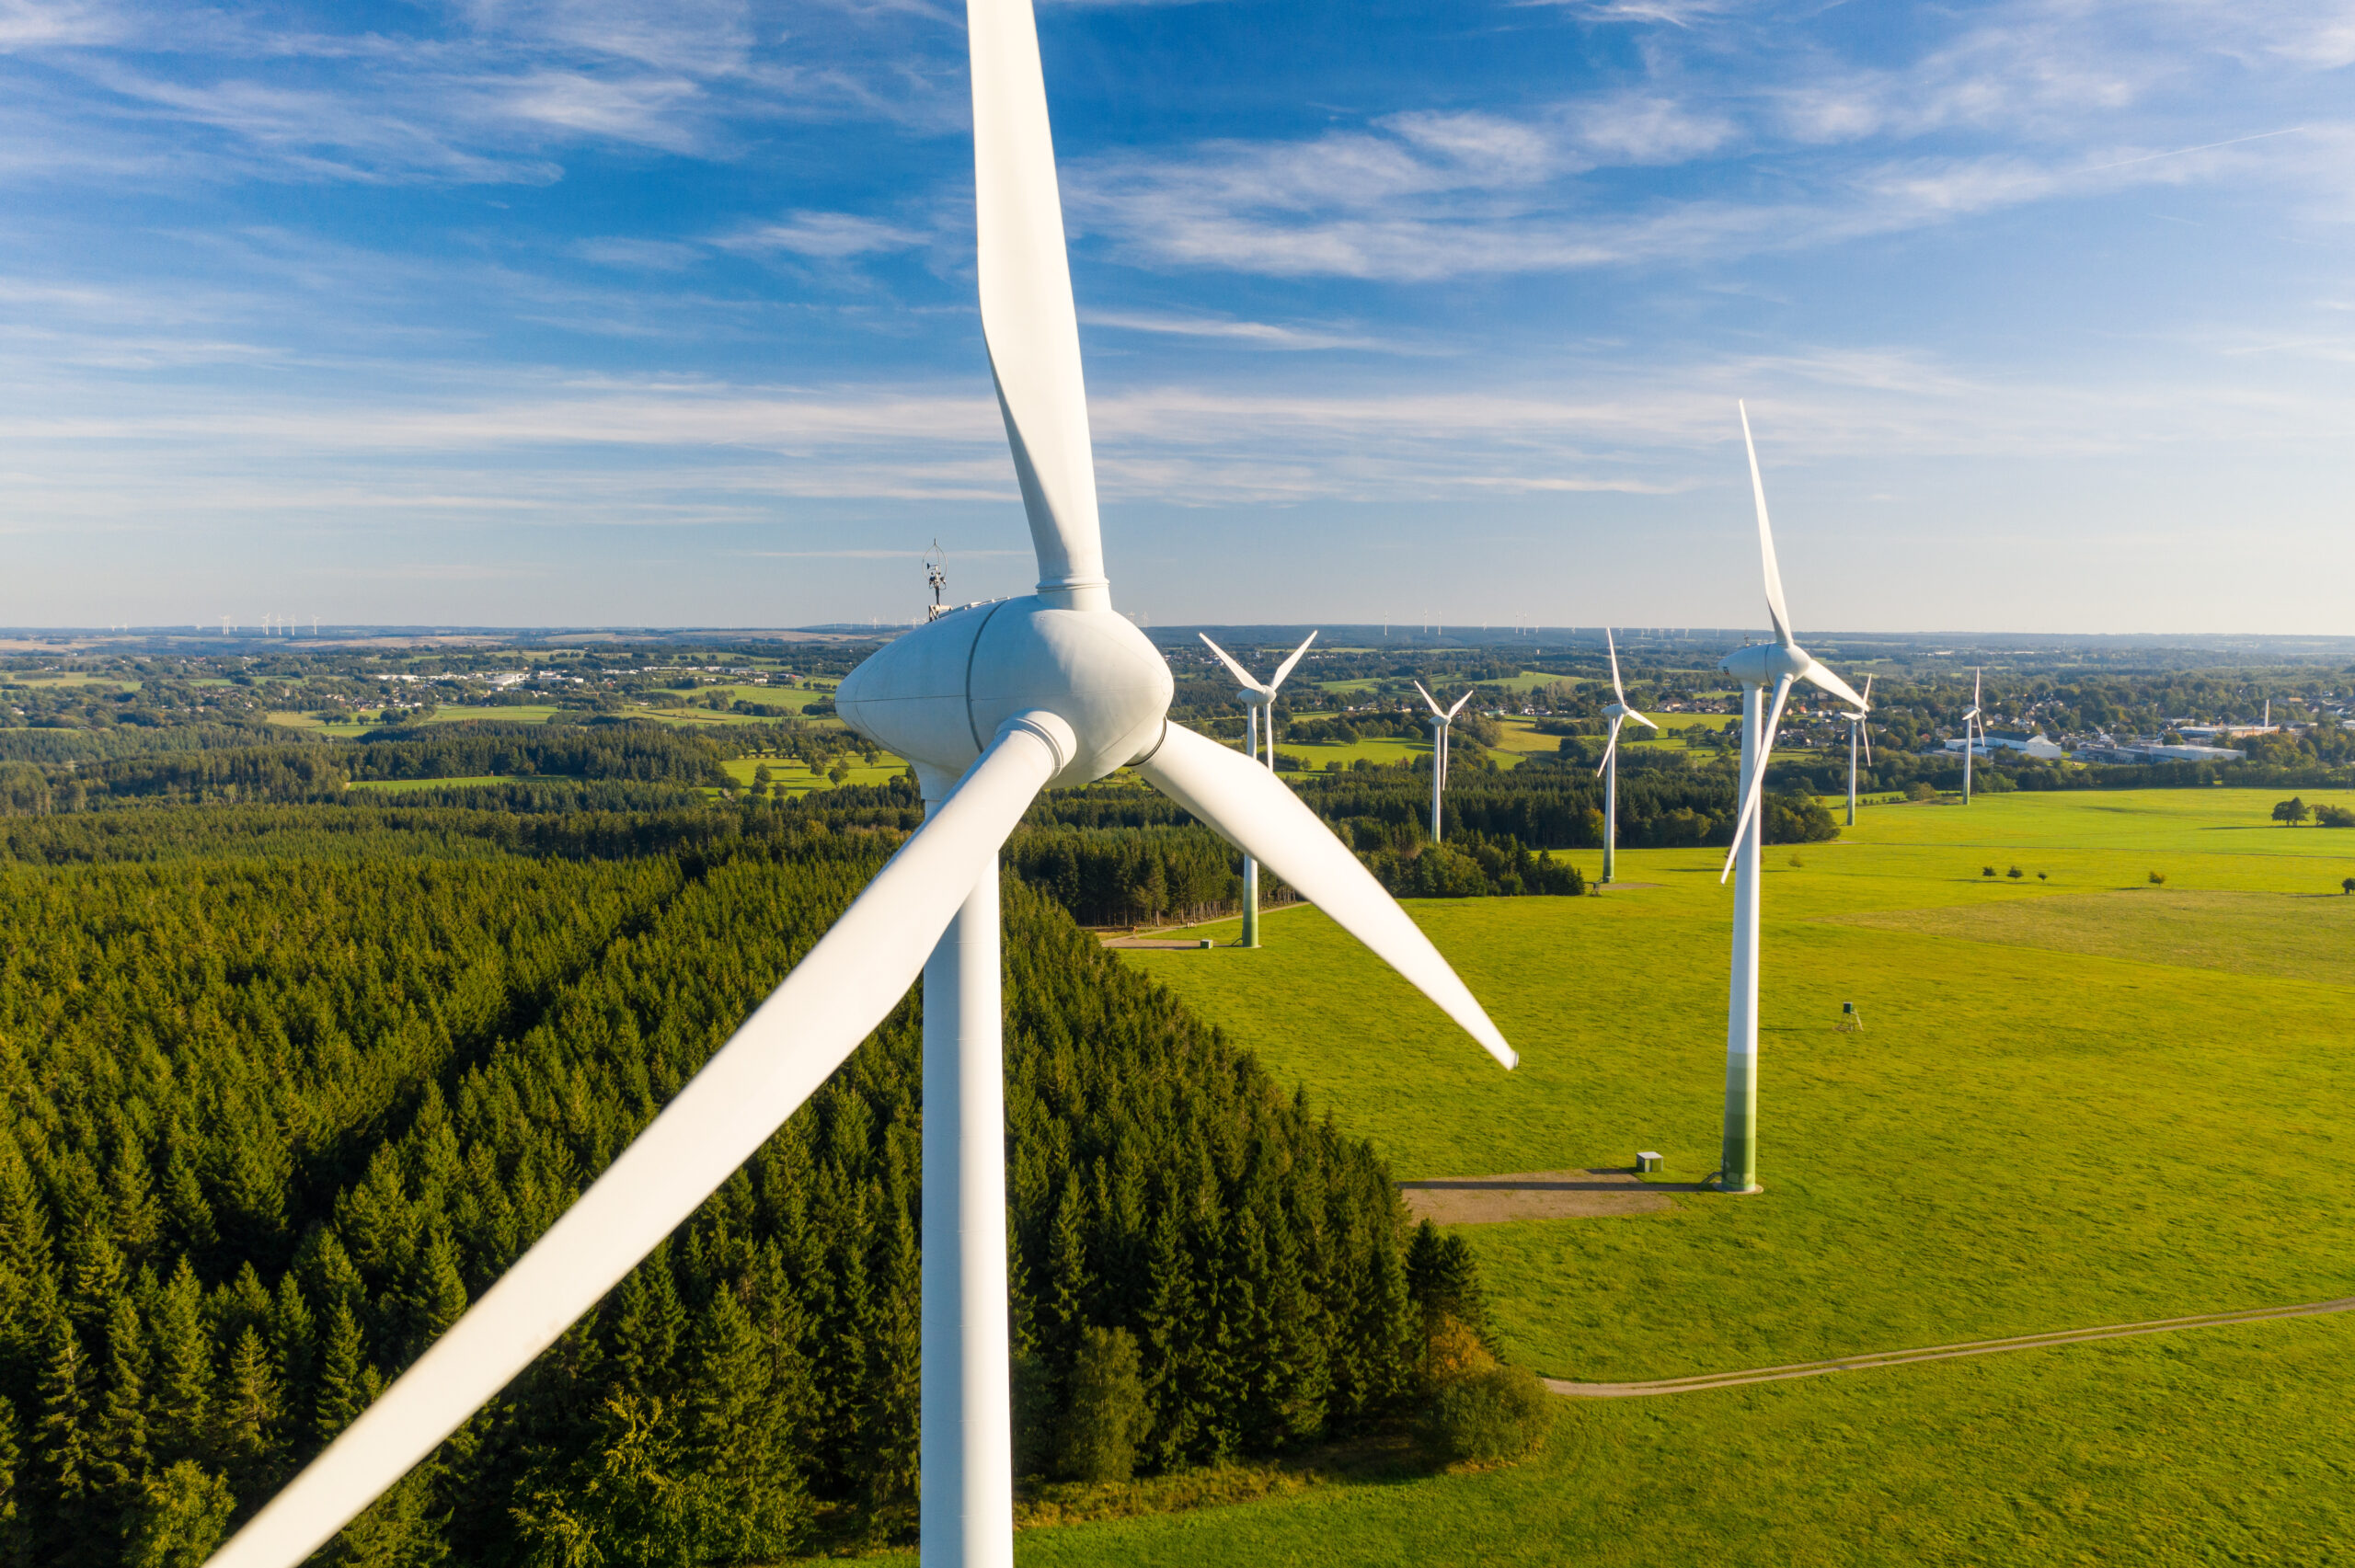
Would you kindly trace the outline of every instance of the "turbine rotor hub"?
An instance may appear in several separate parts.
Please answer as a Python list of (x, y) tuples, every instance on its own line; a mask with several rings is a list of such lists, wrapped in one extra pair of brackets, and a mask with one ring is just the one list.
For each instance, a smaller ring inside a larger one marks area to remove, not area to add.
[(1747, 685), (1772, 686), (1777, 680), (1800, 678), (1816, 661), (1795, 643), (1769, 642), (1743, 647), (1721, 660), (1718, 668)]
[(1159, 743), (1174, 687), (1167, 665), (1154, 645), (1126, 618), (1108, 609), (1062, 609), (1038, 595), (956, 611), (898, 637), (847, 675), (835, 694), (837, 712), (853, 731), (915, 764), (922, 774), (952, 780), (965, 773), (1006, 722), (1025, 714), (1051, 713), (1069, 727), (1074, 745), (1052, 785), (1085, 784), (1149, 754)]

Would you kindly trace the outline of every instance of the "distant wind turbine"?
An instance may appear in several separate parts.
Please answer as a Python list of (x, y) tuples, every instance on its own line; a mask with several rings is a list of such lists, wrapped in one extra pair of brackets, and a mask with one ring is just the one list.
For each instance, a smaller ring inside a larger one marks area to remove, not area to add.
[[(1265, 761), (1271, 773), (1276, 767), (1274, 706), (1277, 692), (1318, 635), (1314, 631), (1281, 665), (1269, 681), (1262, 683), (1254, 679), (1236, 661), (1205, 634), (1197, 634), (1241, 684), (1240, 698), (1246, 706), (1246, 754), (1258, 761), (1260, 756), (1260, 712), (1265, 711)], [(1250, 950), (1259, 947), (1258, 890), (1258, 864), (1247, 852), (1244, 857), (1244, 913), (1240, 946)]]
[(1449, 741), (1453, 722), (1474, 692), (1470, 689), (1450, 708), (1443, 710), (1428, 691), (1416, 681), (1416, 688), (1423, 696), (1432, 714), (1431, 725), (1434, 739), (1431, 811), (1431, 835), (1435, 843), (1442, 841), (1442, 799), (1448, 770)]
[(1969, 804), (1971, 796), (1973, 761), (1976, 747), (1975, 735), (1983, 734), (1981, 689), (1982, 671), (1975, 669), (1972, 705), (1963, 716), (1965, 727), (1965, 768), (1962, 795), (1963, 804)]
[(1871, 747), (1867, 724), (1869, 709), (1869, 699), (1873, 677), (1868, 674), (1863, 692), (1865, 706), (1850, 709), (1846, 715), (1850, 732), (1846, 825), (1855, 826), (1857, 796), (1857, 768), (1858, 744), (1861, 737), (1866, 765), (1871, 764)]
[(1797, 681), (1805, 680), (1861, 709), (1866, 702), (1847, 683), (1796, 643), (1785, 600), (1755, 451), (1745, 409), (1740, 406), (1759, 530), (1765, 597), (1774, 629), (1774, 640), (1744, 647), (1722, 660), (1719, 668), (1737, 678), (1744, 687), (1741, 770), (1742, 792), (1725, 873), (1735, 874), (1735, 903), (1729, 986), (1725, 1122), (1718, 1187), (1730, 1194), (1760, 1191), (1756, 1180), (1756, 1138), (1760, 866), (1763, 834), (1763, 785), (1786, 698)]
[(1605, 627), (1615, 700), (1603, 710), (1611, 722), (1606, 750), (1597, 771), (1604, 776), (1606, 786), (1604, 838), (1602, 882), (1607, 885), (1614, 880), (1615, 841), (1616, 748), (1623, 724), (1629, 718), (1657, 731), (1660, 726), (1627, 704), (1615, 656), (1615, 645), (1609, 628)]

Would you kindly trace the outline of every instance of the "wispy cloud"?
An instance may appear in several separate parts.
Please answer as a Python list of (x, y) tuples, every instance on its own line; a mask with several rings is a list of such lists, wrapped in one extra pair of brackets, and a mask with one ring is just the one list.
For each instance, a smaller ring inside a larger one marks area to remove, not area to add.
[(1290, 350), (1362, 349), (1399, 351), (1390, 341), (1362, 333), (1213, 316), (1165, 315), (1147, 312), (1083, 311), (1081, 320), (1087, 326), (1160, 336), (1210, 339), (1258, 348)]
[(840, 260), (864, 255), (912, 248), (925, 243), (928, 236), (899, 225), (852, 213), (834, 212), (795, 212), (778, 221), (757, 225), (717, 237), (712, 243), (721, 248), (740, 252), (784, 252), (818, 260)]

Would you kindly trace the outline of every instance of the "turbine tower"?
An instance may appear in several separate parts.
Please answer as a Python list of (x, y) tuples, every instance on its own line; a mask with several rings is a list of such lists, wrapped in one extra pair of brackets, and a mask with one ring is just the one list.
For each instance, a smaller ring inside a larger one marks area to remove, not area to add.
[(1861, 738), (1865, 762), (1869, 766), (1872, 761), (1869, 736), (1866, 727), (1868, 715), (1872, 677), (1869, 673), (1862, 692), (1866, 705), (1850, 709), (1845, 715), (1850, 730), (1846, 825), (1855, 826), (1857, 799), (1857, 770), (1858, 744)]
[(1470, 689), (1451, 707), (1443, 710), (1428, 691), (1417, 681), (1415, 686), (1430, 709), (1434, 743), (1430, 830), (1434, 843), (1442, 841), (1442, 800), (1448, 769), (1449, 741), (1453, 723), (1473, 692)]
[(1615, 700), (1603, 710), (1610, 721), (1609, 739), (1598, 772), (1603, 774), (1606, 786), (1604, 838), (1602, 882), (1606, 885), (1615, 880), (1615, 818), (1616, 747), (1624, 722), (1631, 719), (1657, 731), (1659, 725), (1627, 704), (1615, 656), (1615, 643), (1606, 626), (1606, 640), (1609, 650)]
[(418, 1462), (596, 1303), (760, 1147), (885, 1017), (921, 973), (925, 985), (920, 1528), (926, 1568), (1010, 1568), (1013, 1555), (998, 865), (1001, 846), (1043, 788), (1090, 782), (1125, 764), (1314, 901), (1427, 994), (1508, 1068), (1516, 1057), (1460, 979), (1361, 863), (1302, 802), (1256, 761), (1167, 720), (1172, 676), (1152, 642), (1112, 608), (1099, 540), (1090, 432), (1031, 0), (970, 0), (979, 280), (983, 332), (1041, 574), (1035, 594), (950, 612), (891, 642), (842, 681), (836, 708), (851, 728), (914, 764), (927, 818), (776, 990), (556, 1223), (350, 1426), (212, 1558), (213, 1568), (294, 1568)]
[(1756, 1139), (1760, 866), (1763, 834), (1762, 788), (1785, 704), (1794, 683), (1803, 679), (1861, 709), (1866, 703), (1846, 682), (1797, 644), (1786, 603), (1746, 406), (1739, 406), (1752, 483), (1766, 601), (1775, 634), (1770, 642), (1746, 646), (1721, 661), (1719, 668), (1741, 681), (1744, 691), (1740, 803), (1725, 871), (1736, 876), (1729, 986), (1726, 1097), (1719, 1189), (1730, 1193), (1756, 1192)]
[(1968, 805), (1971, 797), (1972, 774), (1977, 736), (1983, 733), (1981, 690), (1982, 671), (1975, 668), (1972, 704), (1963, 716), (1965, 727), (1965, 766), (1962, 796), (1963, 804)]
[[(1254, 679), (1237, 662), (1205, 634), (1197, 633), (1241, 685), (1238, 696), (1246, 708), (1246, 754), (1257, 760), (1260, 757), (1260, 712), (1265, 711), (1265, 761), (1271, 773), (1276, 767), (1275, 729), (1273, 709), (1277, 692), (1318, 635), (1314, 631), (1281, 665), (1269, 681), (1262, 683)], [(1237, 946), (1256, 950), (1259, 945), (1258, 891), (1258, 866), (1256, 859), (1246, 853), (1243, 861), (1244, 896), (1243, 929)]]

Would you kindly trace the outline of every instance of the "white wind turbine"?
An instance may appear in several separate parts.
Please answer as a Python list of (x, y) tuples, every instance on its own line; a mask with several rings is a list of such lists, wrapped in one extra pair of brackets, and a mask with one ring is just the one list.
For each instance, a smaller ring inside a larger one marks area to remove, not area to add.
[(1863, 692), (1864, 705), (1851, 708), (1845, 715), (1850, 730), (1846, 825), (1855, 826), (1856, 809), (1858, 770), (1858, 746), (1861, 738), (1865, 763), (1869, 766), (1872, 761), (1867, 723), (1872, 676), (1868, 674)]
[(1469, 689), (1453, 706), (1443, 710), (1428, 691), (1417, 681), (1414, 685), (1430, 707), (1434, 741), (1430, 831), (1435, 844), (1442, 840), (1442, 799), (1448, 770), (1449, 742), (1453, 723), (1474, 692)]
[(1759, 530), (1765, 595), (1775, 634), (1774, 641), (1744, 647), (1720, 662), (1720, 668), (1744, 684), (1740, 804), (1726, 869), (1735, 876), (1735, 903), (1729, 984), (1726, 1100), (1719, 1188), (1732, 1193), (1756, 1192), (1756, 1136), (1760, 862), (1763, 838), (1763, 784), (1784, 707), (1793, 684), (1803, 679), (1862, 709), (1865, 699), (1796, 643), (1785, 601), (1758, 465), (1744, 406), (1740, 406)]
[(1615, 656), (1615, 641), (1606, 626), (1606, 641), (1609, 651), (1615, 700), (1602, 710), (1611, 722), (1606, 750), (1598, 770), (1606, 779), (1606, 799), (1602, 882), (1607, 885), (1614, 880), (1615, 841), (1616, 747), (1623, 724), (1629, 718), (1657, 731), (1659, 725), (1627, 704)]
[(1509, 1068), (1515, 1055), (1451, 967), (1351, 853), (1263, 766), (1167, 720), (1171, 673), (1148, 639), (1111, 607), (1103, 567), (1082, 372), (1036, 31), (1029, 0), (970, 0), (980, 293), (984, 333), (1041, 575), (1036, 594), (953, 612), (893, 641), (841, 682), (836, 707), (853, 728), (916, 765), (928, 818), (768, 999), (557, 1221), (431, 1347), (211, 1560), (213, 1568), (293, 1568), (431, 1450), (596, 1302), (757, 1150), (884, 1018), (921, 973), (925, 983), (921, 1428), (922, 1555), (935, 1568), (1006, 1568), (1013, 1562), (998, 860), (1000, 847), (1040, 790), (1099, 778), (1125, 764), (1271, 869), (1393, 965)]
[(1982, 705), (1982, 671), (1975, 668), (1972, 704), (1963, 716), (1965, 727), (1965, 766), (1962, 796), (1963, 804), (1970, 804), (1971, 794), (1973, 763), (1978, 737), (1984, 734)]
[[(1314, 631), (1280, 666), (1269, 682), (1260, 683), (1204, 633), (1197, 634), (1241, 684), (1240, 697), (1246, 707), (1246, 753), (1257, 760), (1260, 757), (1260, 713), (1265, 710), (1265, 763), (1271, 772), (1277, 767), (1273, 707), (1277, 692), (1318, 635)], [(1246, 853), (1243, 861), (1244, 892), (1243, 927), (1238, 945), (1247, 949), (1258, 948), (1258, 867), (1257, 860)]]

